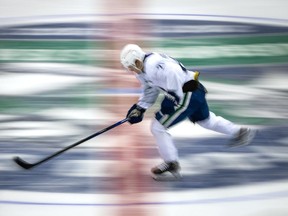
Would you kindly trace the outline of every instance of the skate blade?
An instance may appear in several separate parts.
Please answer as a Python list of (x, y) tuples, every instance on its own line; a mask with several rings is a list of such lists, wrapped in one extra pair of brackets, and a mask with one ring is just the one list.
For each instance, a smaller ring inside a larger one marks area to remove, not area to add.
[(170, 175), (166, 174), (162, 174), (156, 175), (157, 174), (152, 174), (152, 178), (156, 181), (181, 181), (183, 177), (182, 176), (179, 172), (177, 173), (172, 173), (171, 171)]

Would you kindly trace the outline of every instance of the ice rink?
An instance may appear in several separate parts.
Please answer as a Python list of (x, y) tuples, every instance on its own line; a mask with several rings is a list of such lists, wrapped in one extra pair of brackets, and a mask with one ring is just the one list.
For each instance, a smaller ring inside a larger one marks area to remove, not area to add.
[[(254, 142), (249, 146), (235, 149), (230, 149), (226, 147), (228, 141), (227, 137), (201, 128), (188, 122), (181, 123), (170, 131), (179, 149), (183, 177), (181, 181), (156, 182), (150, 177), (149, 169), (159, 161), (155, 147), (151, 137), (147, 133), (147, 142), (123, 154), (129, 156), (123, 161), (117, 161), (117, 154), (128, 150), (124, 148), (117, 150), (119, 144), (125, 144), (128, 138), (122, 137), (119, 143), (118, 129), (115, 129), (116, 136), (109, 132), (83, 144), (54, 160), (28, 171), (22, 170), (11, 160), (15, 156), (20, 156), (30, 162), (34, 162), (95, 131), (105, 127), (117, 117), (110, 119), (109, 112), (102, 109), (84, 108), (59, 108), (58, 104), (27, 115), (1, 114), (1, 168), (0, 189), (1, 215), (39, 215), (48, 216), (57, 214), (66, 215), (119, 215), (122, 211), (127, 215), (142, 212), (143, 215), (187, 215), (196, 214), (200, 216), (232, 214), (237, 216), (274, 215), (287, 215), (288, 188), (287, 155), (287, 126), (249, 125), (259, 130)], [(15, 88), (12, 92), (18, 96), (27, 91), (37, 93), (47, 91), (46, 86), (31, 86), (22, 84), (18, 93)], [(84, 77), (72, 82), (70, 78), (63, 80), (62, 87), (87, 82)], [(135, 161), (140, 161), (141, 165), (136, 177), (130, 169)], [(148, 133), (151, 115), (142, 123), (141, 128)], [(11, 74), (4, 77), (23, 83), (20, 75)], [(43, 75), (48, 84), (51, 76), (56, 76), (55, 72)], [(54, 90), (58, 88), (50, 83), (49, 87)], [(135, 152), (139, 154), (137, 159), (133, 156)], [(61, 81), (61, 76), (56, 79)]]
[[(243, 1), (236, 3), (224, 0), (218, 1), (182, 1), (178, 2), (148, 1), (142, 5), (141, 18), (151, 25), (151, 35), (145, 34), (144, 42), (156, 45), (152, 49), (159, 49), (181, 59), (188, 68), (201, 70), (201, 80), (208, 90), (207, 98), (213, 111), (239, 124), (251, 127), (258, 131), (251, 145), (233, 149), (227, 147), (229, 138), (215, 132), (208, 131), (187, 121), (169, 129), (179, 151), (183, 179), (157, 182), (150, 177), (150, 168), (160, 162), (150, 129), (150, 122), (159, 104), (152, 107), (141, 124), (131, 126), (127, 123), (91, 140), (32, 170), (23, 170), (14, 163), (12, 157), (18, 156), (33, 163), (75, 142), (124, 118), (133, 101), (139, 96), (140, 90), (129, 75), (103, 64), (111, 50), (102, 47), (103, 37), (103, 6), (97, 1), (62, 1), (58, 3), (33, 1), (23, 5), (22, 1), (13, 0), (0, 3), (0, 120), (0, 216), (50, 216), (55, 215), (68, 216), (117, 215), (198, 216), (288, 216), (288, 174), (287, 93), (288, 21), (285, 1)], [(122, 87), (132, 83), (132, 88)], [(97, 21), (95, 26), (91, 25), (93, 20)]]

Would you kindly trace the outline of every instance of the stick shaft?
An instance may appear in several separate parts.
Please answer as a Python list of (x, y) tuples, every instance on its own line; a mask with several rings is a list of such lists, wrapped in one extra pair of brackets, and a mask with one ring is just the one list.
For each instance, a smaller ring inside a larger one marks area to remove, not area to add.
[[(38, 165), (43, 163), (57, 156), (70, 149), (75, 147), (76, 146), (93, 138), (118, 126), (128, 121), (130, 119), (126, 118), (112, 125), (97, 132), (72, 144), (52, 154), (33, 164), (29, 164), (32, 165), (28, 168), (31, 168)], [(20, 159), (24, 162), (25, 164), (24, 160)], [(18, 164), (19, 166), (19, 163)]]

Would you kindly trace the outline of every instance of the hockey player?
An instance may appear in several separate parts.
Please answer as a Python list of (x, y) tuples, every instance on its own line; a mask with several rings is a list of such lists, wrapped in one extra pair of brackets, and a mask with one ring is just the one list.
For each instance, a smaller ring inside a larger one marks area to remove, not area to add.
[(128, 70), (134, 73), (136, 77), (141, 83), (143, 87), (143, 92), (137, 103), (130, 108), (127, 115), (131, 124), (138, 123), (142, 121), (145, 111), (154, 104), (160, 92), (163, 92), (165, 96), (161, 104), (160, 110), (155, 114), (155, 118), (151, 125), (151, 132), (155, 138), (159, 153), (163, 161), (163, 163), (151, 169), (154, 178), (156, 179), (166, 172), (171, 172), (175, 177), (180, 178), (180, 166), (178, 160), (178, 152), (167, 129), (188, 118), (191, 122), (196, 123), (205, 128), (228, 135), (232, 138), (229, 146), (234, 147), (248, 144), (254, 138), (254, 131), (248, 128), (241, 127), (215, 114), (209, 110), (205, 96), (207, 92), (204, 86), (198, 80), (199, 72), (188, 70), (178, 61), (164, 54), (156, 53), (145, 53), (138, 45), (132, 44), (128, 44), (121, 50), (120, 58), (122, 65)]

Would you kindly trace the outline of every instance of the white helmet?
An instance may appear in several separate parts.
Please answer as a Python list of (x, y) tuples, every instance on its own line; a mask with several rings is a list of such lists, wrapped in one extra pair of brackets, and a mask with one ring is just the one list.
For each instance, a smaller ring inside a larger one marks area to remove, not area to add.
[(120, 59), (122, 64), (125, 68), (128, 68), (130, 66), (136, 67), (135, 62), (137, 60), (143, 62), (144, 56), (145, 56), (145, 52), (137, 45), (133, 44), (127, 44), (122, 50), (120, 55)]

